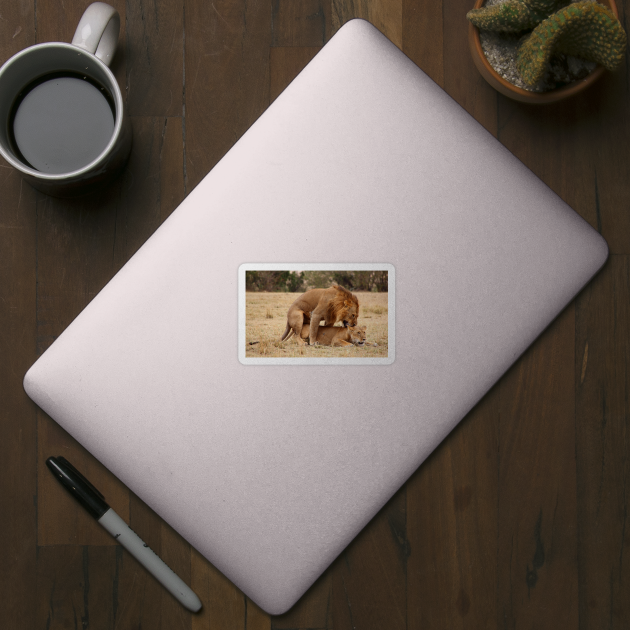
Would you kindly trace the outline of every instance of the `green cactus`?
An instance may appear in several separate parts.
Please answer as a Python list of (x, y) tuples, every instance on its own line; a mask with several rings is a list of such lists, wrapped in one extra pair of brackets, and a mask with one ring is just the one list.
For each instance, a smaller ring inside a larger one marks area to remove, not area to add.
[(517, 68), (523, 79), (528, 85), (534, 85), (543, 78), (548, 67), (549, 60), (554, 53), (562, 53), (571, 55), (600, 64), (609, 70), (617, 69), (624, 56), (627, 40), (625, 32), (614, 14), (607, 8), (595, 2), (586, 0), (568, 5), (539, 24), (523, 42), (519, 49), (517, 60)]
[(499, 4), (469, 11), (466, 16), (474, 25), (483, 30), (512, 33), (519, 32), (533, 28), (555, 11), (566, 4), (570, 0), (508, 0)]

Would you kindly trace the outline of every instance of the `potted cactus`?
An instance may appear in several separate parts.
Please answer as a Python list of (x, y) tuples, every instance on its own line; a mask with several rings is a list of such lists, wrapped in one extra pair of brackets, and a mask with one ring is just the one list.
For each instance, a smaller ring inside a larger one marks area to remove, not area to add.
[[(477, 0), (475, 8), (468, 13), (470, 46), (474, 61), (482, 76), (497, 90), (513, 99), (540, 103), (556, 101), (581, 91), (598, 79), (604, 71), (617, 69), (624, 58), (627, 41), (626, 35), (617, 17), (617, 10), (613, 0), (605, 0), (606, 6), (592, 0), (582, 0), (569, 4), (564, 0), (506, 0), (502, 2)], [(504, 56), (500, 64), (493, 58), (491, 42), (512, 50), (511, 58), (506, 65)]]

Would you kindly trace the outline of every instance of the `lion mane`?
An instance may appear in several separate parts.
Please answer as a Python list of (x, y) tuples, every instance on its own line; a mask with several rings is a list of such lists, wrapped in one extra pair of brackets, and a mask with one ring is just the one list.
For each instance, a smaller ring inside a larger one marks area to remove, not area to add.
[(358, 315), (359, 305), (357, 297), (348, 290), (334, 283), (331, 288), (336, 290), (336, 292), (328, 304), (325, 320), (329, 321), (335, 319), (338, 321), (342, 321), (350, 312), (352, 307), (356, 305), (356, 315), (358, 319)]

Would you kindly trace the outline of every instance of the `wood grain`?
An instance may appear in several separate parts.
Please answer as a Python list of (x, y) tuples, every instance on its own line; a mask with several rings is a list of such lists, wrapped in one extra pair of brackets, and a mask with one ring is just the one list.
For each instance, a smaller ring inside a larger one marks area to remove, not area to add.
[[(630, 92), (622, 72), (603, 76), (595, 88), (567, 101), (544, 107), (544, 117), (538, 107), (514, 102), (499, 96), (498, 122), (499, 138), (503, 144), (527, 165), (573, 208), (606, 238), (612, 253), (627, 253), (630, 241), (628, 213), (619, 211), (630, 203), (630, 182), (626, 176), (628, 160), (621, 147), (630, 140), (626, 113), (621, 103), (627, 103)], [(528, 134), (527, 142), (522, 141), (524, 132)]]
[(403, 0), (332, 0), (332, 30), (333, 34), (350, 19), (359, 18), (367, 20), (377, 28), (402, 50), (402, 37), (403, 33), (402, 22)]
[(575, 342), (574, 307), (570, 305), (502, 379), (499, 431), (499, 463), (497, 589), (497, 621), (509, 628), (576, 628), (578, 623), (575, 426), (574, 346)]
[(406, 578), (407, 560), (410, 553), (410, 546), (406, 531), (406, 488), (403, 487), (342, 553), (332, 566), (332, 626), (337, 630), (352, 630), (356, 628), (387, 628), (391, 630), (402, 630), (407, 627), (407, 605)]
[(182, 116), (183, 102), (183, 0), (172, 0), (168, 2), (157, 0), (137, 0), (126, 5), (126, 38), (129, 43), (125, 51), (128, 113), (132, 116)]
[(331, 21), (331, 4), (325, 0), (272, 0), (272, 38), (271, 45), (281, 47), (312, 47), (321, 46), (327, 42), (330, 37)]
[(580, 628), (624, 628), (630, 626), (630, 604), (629, 599), (630, 571), (627, 559), (630, 552), (630, 529), (627, 525), (627, 516), (630, 504), (630, 435), (628, 428), (630, 405), (627, 394), (630, 387), (630, 372), (627, 365), (630, 355), (630, 337), (627, 324), (630, 320), (630, 261), (628, 256), (613, 255), (600, 274), (582, 294), (576, 304), (576, 352), (575, 363), (578, 518), (579, 606)]
[(0, 352), (0, 443), (3, 447), (0, 468), (0, 541), (0, 591), (0, 618), (13, 620), (15, 629), (33, 628), (33, 611), (29, 602), (36, 571), (37, 515), (37, 410), (24, 393), (22, 382), (24, 374), (37, 357), (34, 333), (36, 326), (35, 306), (36, 302), (36, 252), (34, 235), (36, 230), (36, 193), (21, 180), (17, 173), (0, 159), (0, 198), (13, 203), (0, 202)]
[(443, 45), (444, 89), (452, 97), (492, 134), (496, 137), (497, 133), (497, 103), (498, 95), (482, 78), (476, 69), (470, 55), (468, 47), (467, 31), (468, 25), (464, 16), (471, 7), (471, 3), (467, 0), (449, 0), (443, 2)]
[[(630, 125), (628, 121), (628, 104), (630, 100), (630, 63), (626, 62), (618, 72), (604, 76), (600, 81), (595, 92), (589, 96), (593, 101), (594, 116), (590, 117), (585, 124), (588, 130), (588, 149), (594, 169), (590, 173), (591, 186), (594, 190), (595, 201), (592, 205), (589, 219), (602, 234), (607, 241), (611, 252), (621, 254), (630, 254), (630, 213), (626, 211), (630, 206), (630, 179), (628, 175), (628, 153), (624, 149), (630, 141)], [(630, 11), (627, 3), (622, 3), (622, 12), (625, 5), (625, 19), (627, 22)]]
[[(0, 158), (0, 443), (3, 447), (0, 462), (0, 582), (0, 619), (8, 620), (16, 630), (26, 630), (35, 626), (35, 609), (33, 605), (33, 584), (36, 580), (37, 562), (36, 546), (37, 540), (37, 436), (36, 407), (27, 398), (22, 387), (23, 374), (36, 358), (36, 345), (33, 332), (36, 326), (36, 275), (37, 265), (35, 239), (36, 223), (36, 194), (4, 160)], [(35, 43), (36, 36), (33, 3), (20, 1), (0, 7), (0, 64), (4, 62), (22, 48)]]
[(269, 105), (269, 47), (271, 43), (271, 12), (267, 3), (260, 0), (238, 3), (228, 0), (222, 0), (211, 3), (195, 2), (185, 6), (185, 111), (186, 191), (191, 191)]
[(35, 585), (38, 596), (35, 608), (37, 622), (31, 627), (52, 630), (67, 630), (71, 628), (87, 628), (101, 630), (107, 630), (113, 628), (115, 612), (117, 608), (116, 547), (105, 547), (73, 545), (65, 546), (43, 547), (38, 550), (38, 571)]
[(184, 199), (182, 118), (146, 117), (131, 117), (134, 134), (134, 145), (126, 170), (120, 180), (115, 209), (112, 214), (115, 221), (114, 233), (109, 244), (113, 271), (118, 271)]
[(403, 52), (439, 85), (444, 87), (443, 27), (443, 1), (429, 0), (403, 0), (402, 10), (403, 14), (402, 45)]
[(276, 47), (271, 49), (270, 54), (270, 101), (275, 100), (321, 49), (320, 47), (290, 47), (286, 48)]
[(194, 617), (192, 626), (193, 630), (245, 630), (247, 621), (247, 605), (245, 596), (234, 585), (195, 550), (193, 549), (191, 567), (191, 587), (198, 595), (204, 604), (202, 610)]
[(332, 628), (333, 619), (332, 602), (333, 573), (335, 569), (330, 568), (313, 584), (296, 604), (285, 614), (271, 617), (271, 630), (312, 629), (325, 629)]
[(498, 425), (501, 388), (493, 388), (420, 468), (407, 484), (407, 530), (411, 551), (407, 566), (408, 629), (439, 628), (484, 628), (496, 615), (498, 492)]

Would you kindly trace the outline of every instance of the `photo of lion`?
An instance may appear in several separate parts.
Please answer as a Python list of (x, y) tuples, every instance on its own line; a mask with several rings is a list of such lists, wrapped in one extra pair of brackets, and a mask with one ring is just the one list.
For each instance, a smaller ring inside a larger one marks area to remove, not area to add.
[(333, 271), (312, 269), (287, 271), (250, 267), (245, 275), (244, 308), (244, 358), (248, 360), (286, 358), (312, 359), (343, 358), (351, 362), (355, 359), (389, 359), (389, 302), (387, 270)]
[(306, 292), (296, 299), (288, 310), (286, 327), (280, 341), (285, 340), (292, 331), (299, 343), (303, 343), (302, 338), (303, 324), (309, 324), (309, 344), (314, 345), (318, 344), (317, 335), (320, 324), (324, 320), (324, 326), (333, 326), (340, 321), (344, 327), (357, 325), (359, 311), (359, 302), (356, 296), (346, 289), (334, 283), (329, 289), (312, 289)]

